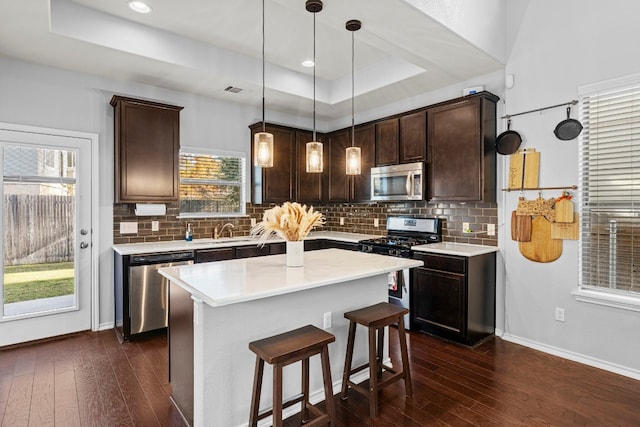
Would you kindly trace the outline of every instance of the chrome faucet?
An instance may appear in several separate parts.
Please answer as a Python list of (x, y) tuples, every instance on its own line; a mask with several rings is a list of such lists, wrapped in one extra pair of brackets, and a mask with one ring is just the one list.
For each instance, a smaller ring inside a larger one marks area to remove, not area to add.
[(213, 236), (214, 240), (220, 238), (225, 229), (225, 228), (230, 227), (229, 233), (229, 237), (233, 237), (233, 232), (230, 230), (235, 226), (231, 223), (227, 223), (222, 226), (220, 230), (218, 230), (218, 226), (215, 226)]

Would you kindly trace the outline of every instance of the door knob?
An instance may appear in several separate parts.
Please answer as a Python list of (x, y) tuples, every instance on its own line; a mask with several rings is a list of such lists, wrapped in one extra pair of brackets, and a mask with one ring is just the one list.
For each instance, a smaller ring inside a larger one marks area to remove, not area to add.
[(81, 242), (80, 244), (80, 248), (83, 249), (87, 248), (89, 245), (89, 243), (85, 242)]

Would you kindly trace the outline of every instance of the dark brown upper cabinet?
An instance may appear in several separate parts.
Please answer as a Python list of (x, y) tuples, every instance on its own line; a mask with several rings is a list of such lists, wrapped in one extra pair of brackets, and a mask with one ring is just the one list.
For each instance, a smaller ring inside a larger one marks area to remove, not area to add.
[(266, 124), (266, 131), (273, 134), (274, 140), (273, 167), (263, 168), (253, 166), (253, 143), (255, 133), (262, 131), (262, 122), (250, 126), (251, 134), (252, 192), (252, 201), (257, 204), (266, 203), (282, 203), (286, 201), (294, 201), (296, 196), (296, 185), (295, 181), (296, 175), (296, 142), (295, 129), (270, 124)]
[(422, 110), (377, 122), (375, 125), (375, 141), (376, 165), (378, 166), (417, 162), (426, 160), (427, 148), (426, 110)]
[(373, 124), (356, 126), (354, 134), (354, 145), (361, 148), (361, 175), (346, 176), (346, 148), (351, 146), (352, 132), (351, 128), (336, 131), (330, 134), (329, 153), (328, 202), (357, 202), (370, 200), (370, 168), (374, 166), (375, 150), (375, 128)]
[(406, 115), (399, 117), (400, 123), (400, 163), (409, 163), (422, 161), (426, 161), (427, 145), (427, 129), (426, 110)]
[(487, 92), (455, 100), (432, 107), (427, 110), (427, 119), (429, 160), (428, 173), (429, 201), (445, 201), (468, 202), (475, 201), (496, 202), (496, 154), (495, 149), (496, 127), (496, 103), (499, 98)]
[[(323, 151), (324, 173), (306, 173), (306, 143), (312, 140), (312, 132), (279, 125), (267, 124), (266, 131), (274, 134), (274, 166), (270, 168), (252, 167), (252, 203), (282, 203), (288, 201), (297, 201), (307, 203), (317, 203), (324, 200), (327, 164), (328, 156), (326, 142)], [(251, 132), (252, 162), (253, 166), (253, 138), (255, 133), (262, 131), (262, 122), (250, 126)], [(316, 137), (323, 143), (324, 135), (317, 133)]]
[(399, 122), (397, 118), (386, 119), (375, 124), (375, 162), (377, 166), (397, 164), (400, 158), (399, 153)]
[(297, 149), (296, 174), (296, 178), (297, 200), (305, 203), (316, 203), (324, 201), (324, 190), (327, 174), (328, 162), (327, 143), (323, 135), (316, 133), (316, 138), (320, 140), (323, 144), (323, 167), (324, 171), (321, 173), (306, 173), (306, 144), (312, 141), (313, 133), (309, 131), (296, 130), (296, 145)]
[(114, 164), (115, 180), (114, 202), (119, 203), (154, 202), (165, 203), (179, 200), (179, 169), (180, 125), (179, 114), (183, 107), (175, 106), (118, 96), (114, 96), (110, 102), (114, 109)]

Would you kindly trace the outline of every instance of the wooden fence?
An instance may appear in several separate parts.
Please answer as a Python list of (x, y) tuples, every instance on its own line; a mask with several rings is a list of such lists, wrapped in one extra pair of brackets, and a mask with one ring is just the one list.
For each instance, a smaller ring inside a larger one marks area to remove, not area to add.
[(4, 265), (15, 265), (72, 261), (74, 257), (74, 227), (75, 205), (74, 196), (40, 195), (5, 195), (4, 200)]

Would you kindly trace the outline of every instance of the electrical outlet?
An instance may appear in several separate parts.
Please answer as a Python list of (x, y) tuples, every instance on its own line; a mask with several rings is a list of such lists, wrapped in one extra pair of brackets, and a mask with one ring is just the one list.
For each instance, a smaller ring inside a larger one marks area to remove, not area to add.
[(159, 231), (159, 221), (154, 220), (153, 222), (152, 220), (152, 231)]
[(464, 233), (471, 232), (470, 227), (468, 222), (463, 222), (463, 224), (462, 228)]
[(251, 227), (254, 227), (256, 224), (256, 218), (252, 218), (250, 219)]
[(137, 234), (138, 232), (138, 223), (136, 222), (121, 222), (119, 223), (120, 227), (120, 234)]
[(340, 217), (340, 221), (339, 219), (340, 225), (344, 225), (345, 221), (344, 222), (344, 217)]
[(332, 312), (325, 312), (323, 316), (323, 329), (327, 329), (331, 328), (332, 324)]
[(496, 231), (495, 224), (487, 224), (487, 232), (488, 236), (495, 236)]
[(565, 320), (565, 309), (563, 308), (556, 307), (555, 310), (555, 320), (557, 321), (564, 322)]
[(379, 227), (379, 220), (378, 218), (374, 218), (374, 224), (373, 222), (374, 227)]

